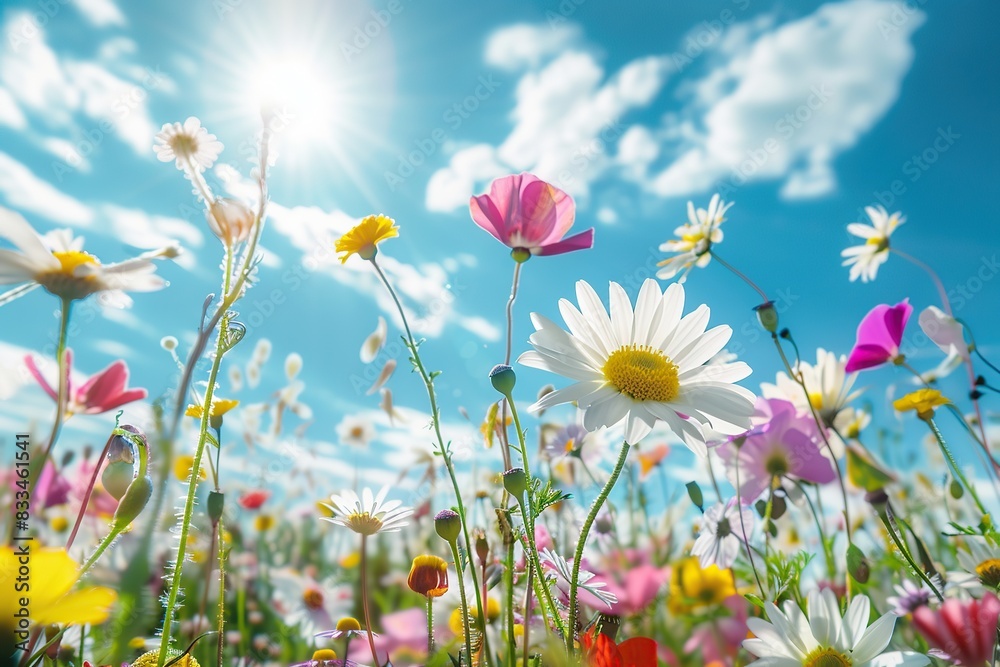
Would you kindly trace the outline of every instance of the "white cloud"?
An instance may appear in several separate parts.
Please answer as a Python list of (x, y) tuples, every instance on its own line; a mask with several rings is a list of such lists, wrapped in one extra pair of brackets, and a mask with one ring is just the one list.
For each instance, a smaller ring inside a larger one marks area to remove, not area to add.
[(124, 26), (127, 22), (123, 13), (112, 0), (74, 0), (74, 5), (79, 12), (92, 24), (98, 27), (117, 26)]
[[(11, 15), (3, 28), (5, 42), (0, 54), (0, 83), (6, 91), (6, 97), (0, 95), (0, 122), (24, 130), (23, 111), (32, 111), (31, 124), (44, 126), (46, 135), (53, 129), (65, 131), (94, 151), (110, 136), (128, 145), (138, 154), (149, 157), (152, 140), (156, 130), (148, 110), (148, 98), (153, 89), (171, 90), (174, 83), (164, 75), (121, 62), (120, 54), (134, 51), (134, 42), (125, 38), (109, 40), (101, 48), (98, 55), (105, 63), (61, 58), (46, 42), (45, 33), (28, 13), (20, 12)], [(86, 0), (87, 4), (110, 4), (93, 0)], [(108, 67), (121, 71), (121, 75), (113, 73)]]
[(76, 199), (62, 192), (36, 175), (24, 165), (8, 155), (0, 151), (0, 193), (12, 207), (43, 216), (53, 221), (78, 226), (87, 226), (93, 221), (94, 213), (90, 208)]
[(75, 145), (70, 141), (57, 137), (49, 136), (40, 138), (39, 142), (42, 148), (58, 159), (64, 165), (60, 165), (60, 173), (62, 173), (62, 166), (70, 166), (82, 172), (90, 172), (91, 168), (90, 162), (80, 154)]
[[(441, 211), (454, 210), (467, 204), (469, 196), (492, 178), (513, 171), (530, 171), (577, 196), (588, 196), (590, 183), (605, 173), (611, 163), (609, 147), (619, 140), (625, 130), (621, 119), (630, 111), (648, 106), (663, 86), (668, 72), (668, 58), (651, 56), (633, 60), (608, 77), (592, 53), (573, 50), (564, 52), (547, 62), (558, 50), (543, 42), (553, 32), (545, 27), (519, 25), (497, 31), (487, 45), (486, 62), (499, 65), (501, 53), (507, 53), (507, 61), (533, 66), (520, 80), (515, 91), (516, 105), (511, 114), (514, 125), (508, 136), (495, 148), (488, 144), (478, 144), (459, 150), (452, 156), (448, 166), (435, 172), (428, 183), (425, 201), (429, 209)], [(519, 35), (528, 42), (514, 50), (512, 35)], [(576, 29), (564, 28), (574, 34)]]
[(502, 28), (494, 32), (487, 41), (484, 58), (487, 63), (502, 69), (512, 70), (524, 67), (536, 67), (544, 58), (564, 50), (579, 38), (580, 31), (577, 27), (569, 24), (560, 24), (556, 26), (551, 26), (521, 23)]
[[(748, 180), (785, 180), (781, 193), (785, 198), (814, 197), (830, 192), (837, 184), (832, 164), (837, 155), (853, 146), (890, 108), (898, 96), (901, 82), (914, 58), (909, 36), (922, 23), (924, 14), (916, 11), (897, 31), (883, 31), (881, 27), (892, 13), (894, 4), (877, 0), (857, 0), (823, 5), (815, 13), (758, 35), (726, 55), (730, 58), (691, 86), (692, 104), (664, 128), (673, 136), (688, 135), (673, 148), (679, 155), (653, 175), (632, 173), (632, 177), (660, 196), (683, 196), (704, 192), (724, 181), (737, 186)], [(691, 133), (692, 119), (704, 118), (702, 127)]]

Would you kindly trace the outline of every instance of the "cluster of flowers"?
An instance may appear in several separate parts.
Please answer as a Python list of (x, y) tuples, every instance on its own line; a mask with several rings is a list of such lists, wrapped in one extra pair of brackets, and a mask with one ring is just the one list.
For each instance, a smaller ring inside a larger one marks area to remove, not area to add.
[[(538, 665), (852, 667), (930, 664), (932, 658), (970, 667), (994, 665), (1000, 612), (1000, 538), (981, 493), (1000, 481), (980, 403), (990, 386), (978, 367), (996, 372), (940, 290), (942, 302), (921, 310), (917, 323), (945, 356), (937, 368), (920, 373), (906, 356), (904, 334), (913, 309), (908, 300), (875, 306), (859, 323), (855, 347), (844, 356), (819, 348), (809, 364), (765, 291), (718, 256), (722, 225), (732, 205), (714, 196), (705, 210), (689, 204), (687, 220), (661, 248), (666, 255), (656, 279), (646, 280), (633, 301), (622, 285), (610, 283), (607, 305), (588, 281), (577, 281), (575, 299), (557, 303), (564, 326), (537, 312), (529, 317), (534, 330), (515, 364), (553, 373), (564, 386), (543, 388), (527, 410), (536, 415), (540, 446), (532, 452), (518, 409), (511, 333), (522, 272), (530, 258), (587, 250), (594, 244), (594, 229), (568, 237), (576, 212), (571, 196), (531, 174), (505, 176), (469, 202), (472, 220), (510, 250), (513, 266), (505, 356), (487, 376), (497, 395), (481, 427), (485, 448), (499, 442), (500, 458), (485, 483), (459, 461), (445, 436), (435, 381), (379, 254), (400, 229), (387, 215), (366, 216), (335, 242), (341, 262), (366, 262), (398, 310), (406, 351), (428, 397), (431, 451), (419, 461), (430, 489), (415, 508), (389, 497), (390, 488), (340, 491), (296, 514), (291, 501), (323, 490), (305, 463), (289, 477), (303, 482), (280, 499), (261, 483), (239, 493), (234, 511), (220, 482), (225, 418), (240, 402), (218, 396), (223, 358), (246, 334), (232, 307), (252, 285), (267, 199), (268, 131), (261, 136), (257, 205), (214, 195), (205, 175), (223, 148), (195, 119), (164, 126), (154, 150), (190, 179), (224, 251), (221, 297), (214, 311), (209, 300), (186, 361), (171, 336), (161, 341), (183, 376), (173, 409), (161, 408), (151, 438), (131, 425), (116, 426), (99, 457), (53, 457), (63, 422), (72, 416), (107, 412), (146, 397), (146, 390), (128, 387), (128, 368), (119, 360), (87, 380), (73, 380), (68, 334), (72, 303), (95, 295), (107, 304), (126, 305), (129, 293), (163, 288), (152, 260), (177, 256), (171, 247), (105, 266), (64, 230), (40, 237), (22, 217), (4, 210), (2, 233), (19, 251), (0, 250), (0, 282), (16, 286), (0, 298), (2, 304), (40, 286), (60, 299), (62, 316), (54, 379), (40, 359), (26, 357), (25, 367), (57, 405), (53, 428), (31, 471), (31, 493), (50, 520), (33, 535), (47, 546), (33, 553), (29, 631), (17, 623), (18, 600), (0, 595), (0, 648), (29, 667), (43, 660), (63, 664), (130, 660), (132, 665), (295, 664), (304, 667), (364, 664)], [(761, 296), (755, 310), (784, 370), (756, 393), (741, 385), (752, 369), (725, 351), (733, 332), (728, 325), (709, 326), (710, 308), (686, 304), (685, 280), (714, 259)], [(859, 403), (858, 373), (885, 365), (908, 372), (918, 387), (892, 401), (897, 413), (913, 412), (929, 433), (928, 464), (941, 469), (908, 479), (865, 445), (873, 415)], [(285, 358), (286, 385), (267, 403), (244, 407), (243, 441), (250, 453), (303, 438), (286, 434), (288, 419), (310, 420), (313, 410), (302, 401), (301, 356)], [(852, 280), (872, 281), (892, 252), (934, 273), (889, 243), (902, 217), (870, 207), (871, 223), (847, 226), (865, 243), (842, 252)], [(667, 491), (670, 442), (684, 444), (711, 483), (715, 503), (693, 478), (681, 503)], [(945, 411), (985, 464), (971, 480), (938, 423)], [(261, 381), (272, 348), (260, 341), (246, 370), (230, 368), (232, 390)], [(939, 381), (962, 365), (968, 371), (970, 416), (941, 392)], [(389, 387), (396, 362), (389, 360), (372, 386), (390, 425), (400, 418)], [(365, 447), (379, 436), (374, 425), (354, 417), (337, 429), (343, 442)], [(179, 482), (184, 496), (170, 542), (165, 539), (162, 499)], [(360, 352), (365, 363), (375, 360), (389, 333), (382, 318)], [(0, 548), (0, 581), (13, 581), (19, 565), (14, 547)], [(554, 407), (573, 405), (571, 420), (548, 421)], [(621, 437), (609, 471), (604, 470), (610, 435)], [(206, 382), (193, 381), (204, 356), (212, 361)], [(649, 499), (655, 473), (664, 491), (659, 506)], [(18, 498), (18, 478), (11, 475), (2, 492)], [(435, 608), (448, 608), (447, 624), (435, 624)], [(197, 424), (197, 434), (183, 433), (182, 416)], [(151, 592), (163, 597), (163, 609), (145, 603)], [(698, 510), (693, 527), (678, 508)], [(715, 476), (720, 463), (729, 487)], [(176, 450), (186, 438), (194, 452)], [(208, 512), (195, 511), (200, 494)]]

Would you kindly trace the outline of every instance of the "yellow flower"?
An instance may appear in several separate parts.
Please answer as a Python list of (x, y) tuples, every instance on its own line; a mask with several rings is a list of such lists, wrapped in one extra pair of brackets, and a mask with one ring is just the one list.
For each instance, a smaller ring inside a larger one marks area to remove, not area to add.
[[(0, 597), (0, 645), (11, 646), (16, 636), (18, 641), (27, 639), (27, 625), (22, 625), (19, 614), (26, 608), (29, 615), (23, 622), (41, 626), (52, 624), (100, 624), (106, 620), (117, 597), (115, 590), (104, 587), (87, 587), (73, 592), (78, 579), (78, 565), (62, 548), (0, 547), (0, 582), (6, 582), (4, 592)], [(18, 585), (25, 585), (20, 591)]]
[[(174, 464), (173, 471), (177, 479), (183, 482), (189, 480), (193, 467), (194, 461), (194, 457), (190, 455), (184, 454), (176, 457)], [(207, 479), (207, 474), (204, 467), (200, 467), (199, 472), (199, 478), (203, 481)]]
[(447, 592), (449, 586), (447, 561), (437, 556), (424, 554), (416, 556), (413, 560), (408, 578), (408, 585), (411, 590), (428, 598), (439, 597)]
[(893, 406), (898, 412), (916, 411), (919, 418), (923, 420), (927, 420), (932, 418), (934, 414), (934, 408), (940, 406), (945, 405), (951, 402), (937, 390), (923, 388), (910, 393), (894, 401)]
[[(153, 650), (143, 654), (132, 663), (131, 667), (155, 667), (158, 663), (159, 651)], [(201, 667), (196, 659), (189, 654), (184, 654), (182, 658), (173, 663), (173, 667)], [(178, 656), (177, 651), (170, 651), (167, 657), (168, 662)]]
[(730, 569), (723, 570), (714, 564), (702, 569), (698, 558), (691, 557), (678, 562), (673, 568), (670, 585), (669, 608), (676, 613), (698, 606), (721, 604), (726, 598), (736, 593), (733, 575)]
[(395, 224), (394, 220), (383, 215), (370, 215), (361, 220), (358, 224), (349, 230), (334, 243), (336, 252), (341, 253), (340, 260), (343, 264), (352, 254), (358, 254), (362, 259), (372, 260), (377, 252), (377, 245), (384, 240), (398, 236), (398, 228)]
[(340, 567), (346, 569), (352, 569), (360, 564), (360, 552), (356, 551), (352, 551), (341, 558), (339, 562)]
[(275, 520), (271, 515), (265, 514), (257, 514), (254, 519), (254, 526), (257, 531), (264, 532), (273, 527)]
[[(451, 614), (448, 621), (449, 627), (456, 636), (460, 638), (464, 638), (464, 627), (461, 607), (457, 607)], [(499, 601), (494, 598), (487, 598), (485, 602), (486, 609), (487, 623), (493, 623), (500, 615), (501, 609)], [(475, 626), (473, 619), (478, 619), (478, 607), (474, 606), (469, 606), (470, 626)]]
[[(213, 398), (211, 403), (210, 414), (210, 424), (212, 428), (217, 430), (221, 428), (223, 415), (239, 405), (239, 401), (232, 399), (219, 399)], [(200, 420), (203, 415), (203, 405), (187, 405), (185, 415)]]

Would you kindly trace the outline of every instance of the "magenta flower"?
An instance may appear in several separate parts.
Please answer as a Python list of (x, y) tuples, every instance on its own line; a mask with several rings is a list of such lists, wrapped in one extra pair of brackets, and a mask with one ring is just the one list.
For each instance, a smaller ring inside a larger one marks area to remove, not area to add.
[(993, 649), (996, 638), (997, 622), (1000, 615), (1000, 600), (992, 593), (988, 593), (980, 600), (962, 601), (953, 598), (945, 601), (937, 611), (925, 606), (914, 610), (912, 620), (914, 625), (933, 648), (930, 655), (948, 660), (954, 664), (975, 667), (992, 664)]
[(882, 304), (871, 310), (863, 319), (857, 330), (857, 341), (849, 357), (845, 369), (847, 373), (876, 367), (899, 356), (899, 349), (904, 329), (913, 309), (905, 298), (903, 301), (893, 306)]
[[(824, 456), (821, 448), (823, 444), (813, 419), (799, 412), (791, 402), (780, 399), (758, 398), (755, 407), (756, 411), (752, 419), (755, 426), (751, 431), (719, 446), (717, 450), (727, 467), (727, 476), (735, 489), (737, 465), (739, 466), (739, 487), (742, 504), (749, 504), (768, 489), (774, 479), (795, 479), (821, 484), (832, 482), (836, 477), (836, 472), (830, 459)], [(741, 439), (742, 445), (736, 446)]]
[[(394, 665), (423, 665), (426, 661), (428, 649), (426, 612), (420, 608), (412, 608), (402, 611), (393, 612), (383, 616), (381, 620), (382, 631), (373, 638), (380, 665), (390, 661)], [(362, 642), (352, 642), (347, 658), (361, 662), (372, 657), (368, 645)]]
[(593, 228), (563, 240), (573, 223), (575, 216), (575, 204), (568, 194), (531, 174), (523, 173), (503, 177), (492, 181), (489, 194), (470, 198), (471, 217), (477, 224), (511, 249), (516, 259), (523, 261), (532, 255), (554, 255), (593, 247)]
[[(80, 386), (74, 388), (70, 374), (68, 381), (68, 396), (67, 415), (78, 414), (98, 414), (110, 411), (128, 403), (145, 398), (148, 392), (141, 388), (127, 388), (129, 373), (126, 363), (119, 359), (84, 381)], [(29, 371), (42, 388), (53, 400), (57, 400), (57, 392), (43, 375), (31, 355), (26, 355), (24, 361)], [(66, 349), (67, 370), (72, 368), (72, 350)]]

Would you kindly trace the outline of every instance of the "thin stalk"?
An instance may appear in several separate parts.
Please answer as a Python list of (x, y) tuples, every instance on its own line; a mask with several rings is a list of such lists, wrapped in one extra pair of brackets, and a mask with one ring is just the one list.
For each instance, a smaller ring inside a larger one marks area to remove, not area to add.
[(434, 653), (434, 635), (433, 612), (433, 598), (429, 595), (426, 600), (427, 629), (428, 651), (428, 658), (432, 657)]
[(225, 557), (225, 546), (223, 536), (224, 527), (222, 518), (220, 517), (217, 527), (218, 539), (219, 585), (219, 594), (217, 616), (218, 650), (217, 651), (217, 664), (220, 667), (224, 664), (223, 660), (224, 646), (225, 606), (225, 571), (224, 567)]
[(569, 609), (568, 624), (566, 634), (566, 643), (567, 655), (572, 656), (575, 652), (575, 636), (579, 602), (577, 598), (578, 581), (583, 553), (590, 530), (599, 512), (621, 474), (627, 461), (630, 445), (627, 441), (623, 441), (616, 464), (609, 478), (593, 503), (581, 530), (574, 554), (573, 564), (569, 586)]
[(828, 576), (832, 582), (836, 576), (836, 567), (833, 561), (832, 551), (827, 542), (825, 533), (820, 515), (817, 513), (816, 508), (799, 479), (785, 478), (791, 480), (801, 492), (807, 503), (815, 521), (823, 550), (827, 568)]
[[(505, 580), (506, 593), (508, 649), (507, 656), (513, 656), (516, 661), (516, 645), (514, 629), (515, 624), (514, 607), (514, 575), (513, 571), (514, 563), (514, 542), (512, 539), (507, 545), (506, 555)], [(529, 612), (526, 608), (525, 613), (526, 625)]]
[(877, 512), (891, 539), (911, 568), (930, 589), (940, 601), (944, 600), (942, 593), (940, 593), (931, 580), (921, 568), (917, 566), (904, 541), (897, 535), (885, 510), (884, 509)]
[[(463, 535), (467, 548), (472, 549), (472, 544), (467, 524), (465, 507), (450, 451), (444, 441), (440, 424), (440, 414), (432, 375), (428, 373), (420, 357), (417, 344), (412, 334), (402, 305), (394, 289), (374, 257), (370, 261), (379, 278), (390, 295), (398, 311), (405, 330), (406, 342), (415, 368), (423, 381), (428, 398), (437, 445), (452, 484), (456, 500), (456, 507), (461, 520)], [(477, 600), (477, 608), (481, 622), (485, 622), (486, 616), (475, 567), (469, 567)], [(459, 581), (462, 587), (462, 571), (458, 570), (461, 561), (456, 558), (456, 568), (460, 576)], [(489, 661), (488, 640), (484, 632), (484, 640), (486, 644), (487, 666)]]
[(759, 287), (748, 277), (737, 269), (732, 265), (722, 259), (714, 250), (709, 250), (710, 254), (723, 266), (743, 281), (760, 295), (764, 303), (768, 303), (770, 301), (765, 292)]
[[(456, 540), (449, 540), (450, 545), (458, 574), (461, 605), (464, 630), (464, 640), (466, 653), (469, 665), (472, 665), (471, 630), (469, 620), (469, 610), (465, 587), (463, 581), (464, 577), (462, 573), (461, 563), (461, 559)], [(475, 570), (471, 566), (469, 570)]]
[(77, 535), (87, 508), (101, 468), (105, 458), (107, 455), (112, 441), (115, 436), (113, 433), (108, 439), (104, 448), (98, 457), (88, 486), (83, 496), (80, 509), (65, 548), (68, 553), (71, 548)]
[(942, 452), (948, 461), (952, 469), (955, 474), (970, 493), (977, 507), (983, 515), (989, 514), (980, 499), (973, 485), (971, 485), (953, 456), (942, 434), (938, 428), (932, 417), (923, 418), (928, 425), (937, 441)]
[(753, 554), (753, 550), (750, 545), (742, 510), (742, 496), (740, 476), (739, 452), (735, 458), (736, 497), (737, 503), (740, 507), (739, 515), (741, 531), (743, 538), (742, 543), (746, 550), (751, 567), (762, 599), (766, 599), (767, 595), (758, 573)]
[(367, 535), (362, 534), (361, 539), (361, 548), (360, 569), (362, 604), (365, 621), (365, 627), (373, 660), (373, 664), (378, 667), (380, 664), (374, 643), (367, 586)]
[(68, 385), (70, 369), (66, 365), (66, 354), (68, 331), (73, 301), (65, 298), (61, 300), (59, 338), (57, 343), (56, 356), (58, 377), (57, 402), (56, 413), (45, 451), (38, 468), (39, 476), (59, 436), (65, 418), (68, 401)]

